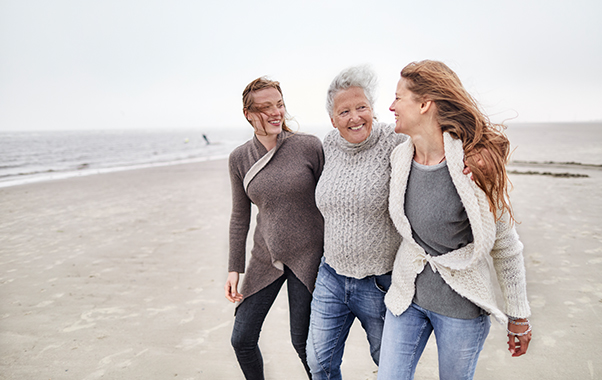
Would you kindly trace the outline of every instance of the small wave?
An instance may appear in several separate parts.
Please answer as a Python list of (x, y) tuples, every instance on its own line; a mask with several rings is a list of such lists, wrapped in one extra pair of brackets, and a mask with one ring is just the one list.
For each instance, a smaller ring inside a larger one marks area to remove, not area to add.
[(22, 172), (6, 174), (0, 174), (0, 179), (9, 178), (14, 178), (24, 176), (31, 176), (43, 174), (51, 174), (59, 171), (52, 169), (46, 169), (48, 170), (36, 171), (26, 172)]
[(519, 165), (542, 166), (550, 165), (565, 166), (576, 166), (590, 168), (602, 168), (602, 164), (590, 164), (572, 161), (568, 162), (544, 161), (543, 162), (539, 161), (530, 161), (514, 160), (510, 162), (509, 161), (509, 165)]
[(201, 162), (227, 159), (229, 154), (217, 154), (215, 155), (183, 159), (165, 162), (157, 162), (128, 165), (93, 169), (91, 168), (84, 168), (80, 170), (69, 170), (61, 171), (51, 170), (27, 173), (21, 173), (18, 175), (0, 176), (0, 188), (26, 184), (30, 183), (84, 176), (107, 173), (124, 171), (149, 168)]
[(589, 178), (590, 176), (586, 174), (577, 174), (565, 172), (563, 173), (541, 172), (535, 171), (522, 171), (512, 170), (507, 172), (509, 173), (507, 174), (529, 175), (539, 175), (556, 177), (563, 178)]

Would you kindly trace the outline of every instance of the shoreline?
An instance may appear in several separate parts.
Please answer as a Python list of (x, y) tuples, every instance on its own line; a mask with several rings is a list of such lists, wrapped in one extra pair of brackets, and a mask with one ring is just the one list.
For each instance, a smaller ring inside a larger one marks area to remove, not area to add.
[(56, 171), (52, 170), (44, 172), (32, 173), (21, 173), (17, 175), (11, 175), (4, 178), (0, 178), (0, 188), (16, 186), (27, 184), (86, 176), (124, 171), (143, 169), (149, 168), (201, 162), (228, 159), (229, 154), (221, 154), (223, 155), (206, 156), (176, 160), (172, 161), (156, 162), (99, 168), (93, 169), (85, 168), (74, 170)]

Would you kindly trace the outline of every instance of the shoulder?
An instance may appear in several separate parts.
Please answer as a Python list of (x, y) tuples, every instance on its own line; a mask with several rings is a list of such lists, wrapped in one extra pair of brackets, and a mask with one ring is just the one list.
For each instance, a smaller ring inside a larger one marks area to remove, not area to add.
[(251, 139), (245, 143), (235, 148), (230, 154), (228, 160), (229, 168), (231, 173), (239, 173), (239, 175), (243, 175), (253, 163), (254, 161), (252, 158), (252, 150), (254, 149), (253, 140)]
[(408, 139), (408, 135), (397, 133), (395, 131), (395, 124), (391, 124), (380, 122), (375, 121), (373, 128), (377, 129), (380, 133), (380, 138), (382, 143), (390, 146), (394, 147), (404, 142)]
[(327, 152), (331, 152), (335, 151), (339, 141), (340, 137), (339, 131), (336, 129), (334, 129), (329, 132), (328, 132), (324, 138), (322, 143), (325, 153)]
[(248, 141), (241, 145), (237, 147), (230, 153), (229, 158), (229, 162), (231, 163), (236, 162), (240, 160), (244, 157), (247, 156), (252, 146), (253, 142), (252, 140), (248, 140)]
[(322, 149), (322, 144), (319, 138), (313, 135), (300, 132), (296, 133), (292, 133), (288, 138), (292, 139), (291, 141), (311, 147)]
[(339, 131), (337, 129), (333, 129), (328, 132), (324, 138), (324, 145), (331, 144), (333, 144), (336, 139), (339, 135)]
[(406, 139), (399, 144), (395, 146), (391, 152), (390, 156), (390, 160), (392, 169), (392, 177), (400, 176), (400, 172), (404, 172), (403, 176), (406, 176), (408, 174), (411, 167), (414, 154), (414, 146), (412, 141), (409, 137), (404, 135)]
[(316, 157), (319, 157), (323, 155), (323, 149), (321, 141), (318, 137), (309, 134), (299, 133), (288, 133), (284, 136), (284, 140), (278, 151), (282, 151), (278, 154), (283, 155), (308, 158), (312, 160)]

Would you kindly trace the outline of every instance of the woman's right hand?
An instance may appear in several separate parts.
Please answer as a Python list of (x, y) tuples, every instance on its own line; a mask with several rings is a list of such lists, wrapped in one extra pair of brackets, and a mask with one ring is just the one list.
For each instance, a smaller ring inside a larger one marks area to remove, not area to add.
[(226, 283), (224, 287), (225, 291), (225, 296), (229, 301), (234, 303), (242, 301), (243, 297), (237, 290), (239, 278), (239, 272), (229, 272), (228, 277)]

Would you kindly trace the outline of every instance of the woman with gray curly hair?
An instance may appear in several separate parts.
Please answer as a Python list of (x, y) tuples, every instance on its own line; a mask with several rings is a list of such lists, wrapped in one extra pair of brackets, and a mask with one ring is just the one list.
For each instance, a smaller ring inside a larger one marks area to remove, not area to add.
[(311, 307), (310, 328), (307, 347), (308, 362), (314, 379), (341, 379), (340, 367), (346, 339), (355, 318), (359, 319), (366, 333), (373, 361), (378, 365), (381, 338), (386, 308), (383, 299), (391, 281), (390, 274), (401, 239), (389, 216), (388, 207), (389, 181), (391, 169), (389, 159), (391, 151), (406, 139), (404, 135), (396, 134), (392, 125), (379, 122), (375, 119), (373, 111), (375, 98), (376, 76), (367, 66), (347, 68), (334, 78), (327, 93), (326, 107), (334, 129), (324, 139), (325, 166), (316, 189), (316, 203), (324, 218), (325, 226), (324, 255), (319, 269)]

